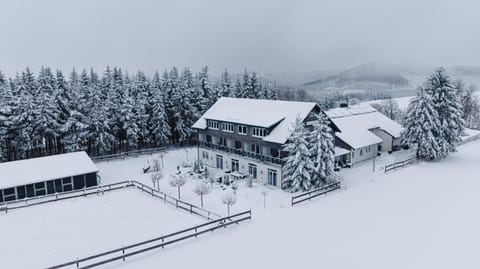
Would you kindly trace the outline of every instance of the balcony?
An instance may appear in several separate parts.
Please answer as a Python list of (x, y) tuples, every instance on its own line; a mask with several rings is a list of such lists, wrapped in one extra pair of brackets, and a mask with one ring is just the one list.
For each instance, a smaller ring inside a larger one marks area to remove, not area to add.
[(282, 161), (280, 158), (258, 154), (253, 152), (248, 152), (241, 149), (237, 149), (233, 148), (204, 141), (199, 141), (199, 146), (207, 148), (219, 150), (224, 152), (236, 154), (242, 156), (253, 159), (258, 160), (269, 163), (277, 164), (282, 165)]

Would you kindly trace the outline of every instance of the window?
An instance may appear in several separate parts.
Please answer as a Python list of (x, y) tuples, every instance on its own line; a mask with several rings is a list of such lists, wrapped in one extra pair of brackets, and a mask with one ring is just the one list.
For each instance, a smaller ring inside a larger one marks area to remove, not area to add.
[(254, 164), (249, 163), (248, 166), (248, 171), (250, 176), (254, 179), (258, 178), (257, 177), (257, 166)]
[(242, 125), (239, 125), (238, 128), (238, 133), (241, 134), (246, 135), (247, 133), (247, 127)]
[(235, 149), (242, 149), (243, 147), (242, 142), (238, 141), (235, 141)]
[(72, 179), (70, 178), (64, 178), (62, 179), (63, 187), (63, 191), (72, 191), (73, 189)]
[(279, 155), (279, 150), (274, 148), (271, 148), (270, 153), (271, 151), (271, 156), (274, 157), (278, 157)]
[(16, 196), (15, 189), (13, 188), (7, 188), (9, 189), (4, 189), (3, 192), (3, 197), (5, 202), (9, 201), (16, 200)]
[(90, 173), (85, 176), (86, 180), (86, 187), (96, 186), (98, 184), (97, 180), (97, 176), (96, 173)]
[(209, 159), (208, 152), (206, 151), (202, 151), (202, 157), (205, 159)]
[(38, 182), (40, 183), (35, 183), (35, 196), (41, 196), (46, 194), (45, 183), (43, 182)]
[(74, 188), (75, 190), (82, 189), (85, 187), (85, 177), (84, 175), (80, 175), (78, 176), (74, 176), (73, 178)]
[(277, 184), (277, 171), (272, 169), (268, 169), (268, 182), (266, 182), (270, 185), (276, 186)]
[(234, 125), (231, 123), (224, 123), (226, 122), (222, 123), (222, 130), (228, 132), (234, 132)]
[(32, 184), (28, 184), (30, 185), (26, 185), (27, 198), (28, 197), (33, 197), (35, 196), (35, 192), (34, 185)]
[(226, 145), (226, 139), (222, 137), (220, 137), (219, 140), (219, 145), (227, 146)]
[(364, 155), (363, 154), (363, 149), (360, 149), (360, 156)]
[(254, 127), (252, 133), (252, 135), (258, 137), (262, 137), (266, 136), (266, 130), (264, 128), (260, 128)]
[(212, 136), (210, 135), (206, 135), (206, 142), (211, 143), (212, 141)]
[(54, 181), (48, 181), (46, 182), (47, 188), (47, 192), (48, 194), (52, 194), (55, 193), (54, 185)]
[(232, 159), (232, 172), (237, 171), (239, 171), (239, 161), (235, 159)]
[(26, 191), (25, 186), (18, 186), (16, 187), (17, 193), (17, 199), (22, 199), (26, 198)]
[(222, 169), (223, 171), (223, 156), (219, 155), (216, 155), (216, 168), (218, 169)]
[(3, 202), (3, 192), (4, 191), (0, 190), (0, 202)]
[(255, 153), (259, 154), (260, 148), (261, 147), (257, 144), (251, 144), (251, 152), (255, 152)]
[(218, 129), (219, 128), (219, 124), (218, 121), (216, 121), (208, 120), (208, 128), (214, 129)]

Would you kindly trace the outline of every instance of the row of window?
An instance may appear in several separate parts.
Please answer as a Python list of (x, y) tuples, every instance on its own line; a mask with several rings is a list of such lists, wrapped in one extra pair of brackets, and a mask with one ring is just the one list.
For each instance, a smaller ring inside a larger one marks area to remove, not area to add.
[[(267, 134), (267, 130), (264, 128), (256, 127), (252, 127), (252, 135), (258, 137), (265, 137)], [(221, 129), (226, 132), (230, 132), (233, 133), (235, 129), (235, 125), (232, 123), (223, 122), (221, 125)], [(238, 125), (237, 128), (237, 132), (238, 134), (247, 135), (248, 131), (248, 127), (244, 125)], [(208, 120), (207, 123), (208, 128), (215, 129), (219, 130), (219, 122), (217, 121)]]
[(0, 190), (0, 202), (5, 202), (39, 196), (81, 189), (97, 185), (97, 181), (96, 174), (92, 173), (93, 174), (82, 175), (71, 177), (53, 180), (31, 184), (14, 187)]
[[(270, 185), (276, 186), (277, 184), (277, 171), (271, 168), (267, 169), (267, 183)], [(248, 173), (252, 178), (257, 179), (257, 166), (256, 164), (248, 163)], [(216, 155), (216, 168), (222, 170), (224, 169), (223, 156), (221, 155)], [(231, 170), (232, 172), (237, 171), (239, 171), (239, 160), (235, 159), (231, 159)], [(207, 155), (208, 157), (208, 152)]]

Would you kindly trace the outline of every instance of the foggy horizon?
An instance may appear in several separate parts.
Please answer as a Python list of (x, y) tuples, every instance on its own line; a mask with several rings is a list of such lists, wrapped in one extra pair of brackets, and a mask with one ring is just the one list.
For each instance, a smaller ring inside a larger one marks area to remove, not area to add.
[(0, 71), (11, 76), (28, 66), (36, 73), (42, 65), (67, 71), (73, 68), (103, 70), (107, 65), (119, 67), (131, 73), (140, 70), (151, 73), (175, 66), (182, 68), (187, 66), (195, 71), (208, 64), (212, 74), (218, 74), (226, 68), (232, 73), (239, 73), (246, 69), (260, 72), (301, 72), (343, 69), (366, 63), (416, 63), (435, 66), (466, 65), (479, 65), (480, 56), (475, 52), (480, 45), (479, 30), (473, 27), (480, 21), (475, 17), (478, 4), (473, 1), (444, 1), (440, 4), (436, 1), (390, 1), (370, 0), (359, 3), (355, 1), (299, 1), (295, 3), (288, 1), (257, 1), (227, 2), (212, 0), (198, 2), (189, 0), (163, 3), (148, 0), (132, 1), (96, 1), (68, 2), (57, 0), (39, 1), (11, 1), (2, 5), (3, 15), (0, 19), (1, 32), (4, 42), (0, 42)]

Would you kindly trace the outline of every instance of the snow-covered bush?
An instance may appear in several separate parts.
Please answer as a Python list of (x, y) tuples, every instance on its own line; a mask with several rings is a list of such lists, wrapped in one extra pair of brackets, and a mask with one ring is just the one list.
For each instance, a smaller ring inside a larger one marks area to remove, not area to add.
[(204, 204), (203, 201), (203, 196), (209, 193), (210, 193), (211, 189), (210, 185), (207, 183), (202, 181), (198, 183), (197, 183), (196, 187), (195, 185), (194, 191), (196, 194), (200, 196), (201, 202), (201, 203), (202, 208)]

